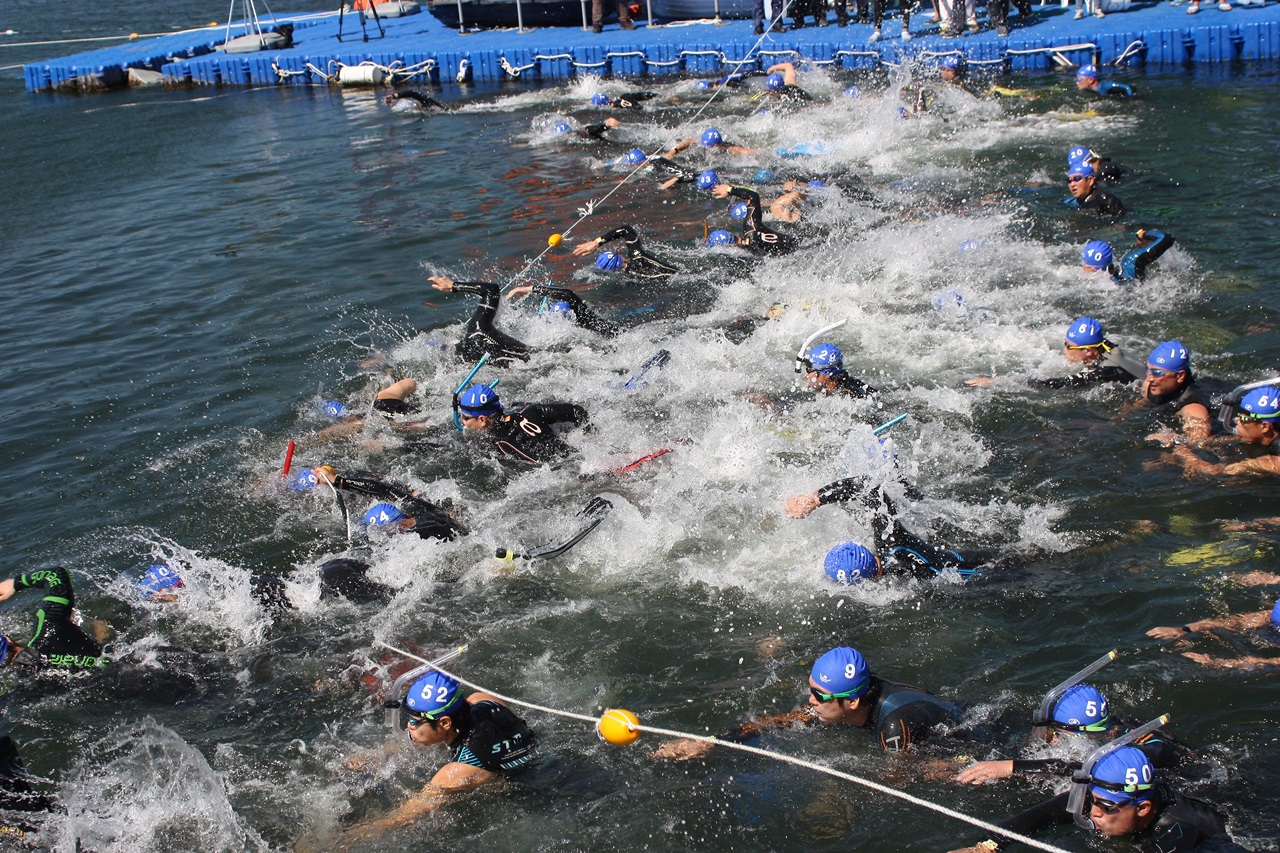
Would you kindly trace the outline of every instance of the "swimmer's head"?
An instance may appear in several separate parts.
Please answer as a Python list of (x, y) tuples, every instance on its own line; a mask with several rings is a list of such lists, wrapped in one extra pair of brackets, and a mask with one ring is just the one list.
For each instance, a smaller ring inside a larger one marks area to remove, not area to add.
[(729, 212), (731, 217), (736, 220), (741, 220), (745, 219), (748, 213), (748, 206), (746, 202), (740, 202), (735, 204), (731, 207)]
[(1100, 77), (1097, 67), (1091, 64), (1080, 67), (1076, 73), (1076, 80), (1088, 80), (1097, 81)]
[(1241, 399), (1239, 407), (1247, 419), (1267, 422), (1280, 426), (1280, 389), (1275, 386), (1265, 386), (1250, 391)]
[(1090, 792), (1094, 798), (1108, 801), (1112, 803), (1127, 805), (1151, 799), (1154, 786), (1154, 767), (1142, 751), (1134, 746), (1123, 746), (1105, 756), (1092, 768)]
[(559, 317), (570, 318), (572, 315), (572, 306), (567, 302), (562, 300), (558, 300), (548, 304), (542, 313), (549, 317)]
[(1076, 684), (1065, 691), (1054, 706), (1050, 716), (1050, 723), (1053, 727), (1061, 730), (1081, 733), (1088, 732), (1098, 733), (1106, 731), (1110, 723), (1109, 705), (1105, 697), (1098, 689), (1086, 684)]
[(697, 185), (700, 190), (710, 190), (719, 183), (719, 178), (717, 174), (714, 170), (706, 170), (699, 174), (697, 178)]
[(287, 477), (284, 483), (286, 489), (291, 492), (300, 493), (311, 491), (317, 485), (318, 480), (312, 469), (308, 468), (304, 468)]
[(620, 270), (624, 267), (624, 262), (622, 256), (617, 253), (610, 251), (606, 251), (600, 253), (597, 257), (595, 264), (598, 269), (607, 272), (614, 272)]
[(572, 128), (570, 124), (561, 122), (554, 125), (552, 129), (553, 133), (558, 135), (571, 132)]
[(945, 80), (953, 80), (964, 75), (966, 68), (966, 64), (964, 57), (952, 54), (943, 58), (939, 63), (940, 76)]
[(723, 229), (718, 229), (711, 232), (708, 236), (706, 243), (708, 247), (714, 247), (728, 245), (733, 245), (735, 241), (733, 235)]
[(1086, 146), (1076, 145), (1070, 148), (1068, 154), (1068, 167), (1083, 164), (1087, 164), (1098, 159), (1098, 155)]
[(1081, 317), (1074, 321), (1066, 332), (1065, 338), (1067, 347), (1077, 349), (1099, 347), (1105, 342), (1105, 333), (1102, 325), (1098, 320), (1088, 317)]
[(822, 692), (832, 694), (834, 698), (858, 698), (871, 687), (871, 674), (869, 666), (861, 654), (851, 647), (838, 647), (823, 655), (816, 661), (811, 670), (811, 680), (819, 685)]
[(1158, 376), (1170, 373), (1175, 373), (1187, 370), (1189, 366), (1189, 351), (1181, 342), (1175, 340), (1162, 342), (1153, 349), (1148, 358), (1147, 363), (1148, 369), (1154, 368), (1159, 371)]
[(774, 180), (776, 176), (772, 170), (762, 168), (757, 171), (754, 176), (754, 181), (758, 183), (767, 183)]
[(10, 662), (10, 658), (16, 646), (7, 635), (0, 633), (0, 666), (5, 666)]
[(714, 147), (722, 143), (722, 135), (718, 129), (713, 127), (705, 130), (701, 136), (701, 144), (706, 147)]
[(785, 84), (784, 76), (781, 73), (775, 72), (770, 74), (766, 78), (766, 87), (772, 91), (778, 91), (782, 89)]
[(165, 598), (166, 591), (183, 587), (183, 580), (176, 570), (167, 565), (157, 564), (149, 567), (141, 578), (136, 582), (135, 587), (143, 600), (156, 600)]
[(381, 526), (394, 524), (404, 518), (403, 512), (393, 504), (382, 502), (370, 507), (363, 516), (363, 523), (367, 526)]
[(321, 406), (322, 413), (329, 417), (336, 419), (342, 418), (351, 414), (350, 411), (344, 404), (337, 400), (329, 400), (323, 402)]
[(612, 102), (608, 95), (602, 93), (595, 93), (591, 99), (591, 104), (594, 106), (609, 106)]
[(1070, 167), (1068, 171), (1068, 175), (1069, 179), (1076, 178), (1092, 179), (1096, 178), (1096, 173), (1092, 166), (1082, 162)]
[(843, 355), (839, 347), (830, 343), (821, 343), (809, 350), (807, 356), (808, 370), (826, 375), (832, 375), (843, 371)]
[(647, 156), (643, 150), (635, 148), (628, 151), (624, 156), (624, 161), (629, 165), (639, 165), (647, 161)]
[(855, 584), (865, 580), (872, 580), (879, 575), (879, 567), (874, 554), (864, 546), (850, 541), (835, 546), (827, 554), (824, 561), (824, 569), (827, 576), (836, 583), (845, 584)]
[(433, 671), (421, 677), (411, 685), (402, 705), (409, 712), (411, 724), (423, 721), (433, 722), (454, 712), (465, 702), (458, 681), (442, 673)]
[(1089, 270), (1100, 271), (1109, 269), (1113, 260), (1113, 249), (1109, 243), (1099, 240), (1095, 240), (1087, 243), (1081, 251), (1082, 265)]
[(847, 97), (855, 100), (861, 97), (860, 89), (856, 86), (850, 86), (844, 90), (843, 94)]
[(458, 405), (461, 415), (468, 418), (497, 415), (502, 411), (498, 395), (495, 389), (485, 384), (477, 384), (471, 386), (459, 396)]
[(982, 249), (983, 245), (981, 241), (970, 239), (966, 239), (957, 247), (957, 254), (962, 256), (974, 254)]

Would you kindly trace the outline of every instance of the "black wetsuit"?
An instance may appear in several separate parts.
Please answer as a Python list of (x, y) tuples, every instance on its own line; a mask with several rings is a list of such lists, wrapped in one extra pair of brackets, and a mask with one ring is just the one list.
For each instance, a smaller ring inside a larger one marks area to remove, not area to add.
[(1105, 157), (1099, 157), (1089, 162), (1099, 179), (1112, 183), (1116, 183), (1134, 174), (1134, 170)]
[(1108, 271), (1115, 283), (1124, 285), (1136, 283), (1144, 278), (1148, 266), (1173, 246), (1175, 241), (1173, 237), (1155, 229), (1146, 229), (1145, 234), (1153, 239), (1153, 242), (1133, 250), (1125, 254), (1118, 265), (1112, 264)]
[[(1154, 791), (1159, 816), (1148, 829), (1127, 836), (1142, 853), (1185, 853), (1196, 850), (1211, 850), (1226, 853), (1245, 850), (1232, 842), (1221, 816), (1208, 803), (1185, 796), (1164, 785), (1158, 785)], [(1068, 793), (1063, 793), (1001, 822), (1001, 827), (1026, 835), (1048, 826), (1073, 822), (1073, 816), (1067, 811)]]
[(410, 90), (403, 90), (394, 92), (387, 96), (388, 103), (392, 105), (402, 100), (411, 101), (423, 109), (427, 109), (448, 110), (446, 106), (424, 94)]
[(787, 254), (799, 248), (800, 244), (796, 238), (770, 230), (764, 226), (762, 203), (759, 194), (748, 188), (735, 186), (730, 189), (729, 194), (746, 202), (748, 207), (747, 217), (744, 219), (742, 245), (755, 254), (766, 255), (780, 255)]
[(496, 773), (517, 769), (536, 758), (536, 733), (507, 707), (492, 701), (480, 701), (468, 706), (466, 711), (450, 716), (459, 736), (450, 747), (453, 761)]
[[(384, 603), (391, 598), (393, 590), (368, 578), (366, 574), (371, 565), (351, 558), (335, 558), (320, 565), (317, 570), (320, 577), (320, 600), (343, 598), (357, 604)], [(278, 613), (296, 608), (288, 596), (284, 577), (277, 574), (261, 574), (251, 578), (251, 591), (257, 601), (269, 612)]]
[(818, 491), (819, 504), (823, 505), (859, 499), (873, 511), (872, 524), (875, 540), (875, 554), (880, 561), (882, 574), (909, 575), (926, 580), (948, 570), (954, 570), (964, 578), (983, 573), (982, 566), (990, 566), (999, 556), (994, 550), (973, 550), (959, 552), (929, 543), (905, 528), (898, 519), (894, 505), (882, 488), (868, 489), (864, 478), (847, 478), (828, 485)]
[(675, 177), (678, 183), (696, 183), (699, 172), (666, 157), (653, 157), (648, 160), (650, 168), (659, 173), (664, 173), (671, 177)]
[(383, 500), (395, 501), (406, 517), (414, 521), (413, 531), (423, 538), (434, 538), (447, 541), (467, 533), (466, 529), (461, 525), (444, 509), (422, 498), (415, 496), (412, 489), (405, 485), (386, 480), (376, 474), (368, 472), (358, 472), (350, 475), (344, 474), (335, 476), (333, 486), (337, 491), (349, 491)]
[(14, 665), (75, 670), (102, 668), (111, 662), (103, 654), (103, 647), (71, 620), (75, 605), (74, 591), (69, 573), (62, 567), (52, 567), (20, 575), (14, 578), (15, 589), (19, 591), (32, 588), (43, 588), (46, 593), (36, 614), (36, 628), (29, 644), (13, 658)]
[(794, 84), (785, 84), (779, 89), (774, 91), (776, 100), (781, 108), (795, 108), (812, 102), (813, 98), (807, 91)]
[(656, 98), (658, 93), (654, 92), (641, 91), (626, 93), (614, 98), (610, 98), (608, 106), (620, 109), (637, 110), (642, 110), (641, 103)]
[(475, 282), (454, 282), (453, 290), (460, 293), (477, 294), (481, 297), (480, 304), (468, 322), (462, 340), (456, 345), (456, 351), (460, 359), (470, 362), (476, 361), (487, 352), (491, 356), (488, 364), (508, 368), (515, 360), (528, 361), (530, 351), (527, 345), (496, 329), (493, 324), (500, 301), (500, 287), (497, 283)]
[[(1191, 750), (1169, 733), (1158, 728), (1130, 744), (1144, 753), (1153, 766), (1158, 769), (1166, 769), (1179, 766), (1191, 756)], [(1039, 759), (1013, 759), (1013, 770), (1017, 773), (1039, 774), (1069, 777), (1080, 763), (1058, 758)], [(1126, 719), (1105, 734), (1105, 739), (1109, 740), (1123, 735), (1140, 725), (1141, 721)]]
[(1142, 364), (1126, 356), (1108, 342), (1104, 342), (1109, 348), (1099, 360), (1087, 365), (1077, 373), (1064, 377), (1058, 377), (1036, 380), (1033, 384), (1038, 387), (1055, 389), (1060, 388), (1089, 386), (1114, 382), (1128, 383), (1142, 378), (1145, 372)]
[[(32, 812), (62, 811), (59, 805), (53, 797), (35, 790), (30, 781), (16, 744), (9, 734), (0, 735), (0, 809), (7, 811)], [(37, 828), (24, 821), (12, 823), (0, 821), (0, 835), (30, 832)]]
[(1063, 203), (1069, 207), (1074, 209), (1091, 211), (1105, 216), (1116, 217), (1122, 216), (1126, 211), (1125, 205), (1120, 198), (1100, 187), (1095, 184), (1094, 190), (1083, 199), (1072, 197), (1064, 199)]
[(502, 455), (533, 464), (559, 461), (574, 453), (573, 449), (556, 435), (554, 428), (558, 425), (589, 426), (589, 416), (585, 409), (575, 404), (563, 403), (519, 403), (505, 411), (484, 433)]
[(563, 301), (569, 305), (574, 322), (581, 327), (606, 337), (615, 337), (625, 331), (618, 324), (602, 317), (586, 304), (576, 292), (563, 288), (557, 288), (546, 285), (535, 285), (531, 293), (532, 296), (545, 298), (551, 301)]
[(602, 246), (612, 241), (620, 239), (624, 240), (624, 250), (627, 260), (624, 272), (633, 277), (647, 279), (663, 279), (678, 273), (680, 269), (656, 257), (643, 248), (641, 238), (634, 228), (628, 225), (616, 228), (597, 238), (596, 243)]
[(865, 398), (876, 393), (876, 389), (853, 377), (842, 369), (835, 378), (837, 383), (835, 388), (828, 393), (833, 396), (839, 396), (857, 398)]
[(1188, 381), (1172, 394), (1158, 395), (1148, 395), (1147, 400), (1152, 406), (1157, 419), (1166, 425), (1180, 427), (1179, 412), (1188, 405), (1197, 404), (1204, 406), (1207, 411), (1212, 412), (1208, 396), (1199, 388), (1193, 375), (1188, 369)]
[(870, 689), (862, 698), (863, 703), (873, 703), (871, 714), (865, 726), (876, 731), (883, 749), (894, 752), (906, 751), (911, 745), (927, 739), (939, 724), (955, 723), (960, 718), (956, 708), (924, 690), (904, 684), (885, 680), (872, 675)]

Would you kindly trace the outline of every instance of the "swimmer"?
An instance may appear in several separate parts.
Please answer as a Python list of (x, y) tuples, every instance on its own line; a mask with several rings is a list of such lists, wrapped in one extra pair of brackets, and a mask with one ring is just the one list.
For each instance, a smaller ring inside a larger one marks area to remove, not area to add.
[[(328, 560), (315, 567), (320, 583), (320, 597), (322, 601), (342, 598), (357, 604), (384, 603), (390, 600), (394, 590), (367, 577), (370, 564), (351, 558), (342, 557)], [(151, 567), (137, 585), (140, 594), (151, 603), (172, 603), (178, 601), (188, 587), (175, 567), (165, 565)], [(262, 573), (250, 577), (250, 594), (268, 613), (277, 614), (297, 609), (288, 594), (288, 586), (284, 575), (273, 573)], [(164, 573), (156, 573), (155, 569), (163, 569)], [(153, 592), (158, 586), (160, 592)]]
[(1091, 211), (1107, 217), (1118, 217), (1123, 215), (1126, 209), (1122, 200), (1113, 194), (1097, 186), (1097, 174), (1091, 166), (1082, 163), (1068, 168), (1068, 187), (1072, 197), (1062, 203), (1073, 209)]
[(610, 108), (637, 111), (643, 110), (642, 103), (657, 97), (659, 93), (644, 91), (625, 93), (615, 97), (600, 93), (594, 94), (591, 99), (591, 106), (601, 108)]
[(1098, 154), (1086, 146), (1076, 145), (1070, 148), (1068, 152), (1068, 168), (1080, 165), (1088, 165), (1092, 167), (1100, 180), (1109, 183), (1116, 183), (1129, 176), (1134, 175), (1134, 170)]
[(30, 641), (23, 647), (7, 636), (0, 633), (0, 666), (19, 666), (27, 670), (46, 670), (50, 669), (78, 671), (101, 669), (111, 662), (103, 654), (103, 646), (81, 628), (75, 619), (75, 596), (71, 577), (65, 568), (57, 566), (22, 574), (0, 582), (0, 601), (6, 601), (22, 590), (38, 588), (46, 591), (36, 615), (36, 628)]
[(1242, 444), (1258, 449), (1259, 455), (1234, 463), (1225, 464), (1204, 460), (1185, 444), (1175, 445), (1173, 452), (1187, 473), (1213, 476), (1275, 475), (1280, 474), (1280, 419), (1280, 386), (1264, 386), (1248, 392), (1240, 401), (1234, 419), (1234, 432)]
[(551, 130), (557, 135), (570, 134), (586, 140), (611, 142), (605, 136), (608, 130), (622, 128), (622, 122), (613, 117), (608, 117), (601, 123), (588, 124), (577, 128), (566, 122), (557, 123)]
[(1139, 229), (1135, 234), (1139, 247), (1126, 253), (1118, 266), (1114, 263), (1113, 248), (1108, 242), (1097, 240), (1087, 243), (1081, 253), (1083, 269), (1087, 272), (1107, 272), (1117, 285), (1130, 285), (1140, 282), (1145, 276), (1147, 267), (1174, 245), (1174, 237), (1156, 229)]
[(833, 344), (824, 342), (812, 347), (801, 359), (808, 387), (816, 393), (826, 397), (835, 396), (858, 398), (864, 398), (876, 393), (874, 388), (848, 374), (843, 367), (843, 357), (841, 349)]
[(556, 428), (589, 427), (589, 415), (583, 407), (569, 403), (518, 403), (506, 410), (501, 404), (497, 392), (490, 386), (480, 384), (472, 386), (460, 394), (457, 400), (457, 407), (464, 430), (483, 434), (494, 449), (503, 455), (532, 464), (562, 461), (575, 451), (557, 435)]
[[(396, 517), (388, 521), (378, 521), (379, 525), (394, 522), (394, 526), (387, 529), (399, 532), (414, 532), (423, 539), (432, 538), (447, 541), (468, 533), (466, 528), (459, 524), (451, 510), (437, 505), (419, 496), (416, 491), (405, 485), (388, 480), (375, 473), (363, 471), (341, 475), (331, 466), (324, 465), (296, 472), (285, 484), (292, 491), (301, 493), (314, 490), (320, 482), (332, 488), (335, 496), (344, 491), (395, 503)], [(344, 514), (346, 505), (340, 504)]]
[[(705, 130), (700, 137), (701, 145), (710, 152), (714, 154), (728, 154), (736, 156), (748, 156), (756, 154), (756, 150), (724, 139), (720, 131), (713, 127)], [(692, 147), (695, 143), (695, 139), (687, 138), (678, 143), (666, 152), (664, 156), (669, 158)]]
[[(883, 751), (907, 752), (915, 745), (936, 735), (940, 726), (959, 720), (956, 708), (922, 689), (876, 677), (861, 654), (851, 647), (838, 647), (824, 654), (813, 665), (808, 683), (809, 693), (807, 706), (788, 713), (741, 725), (717, 737), (728, 742), (743, 743), (758, 737), (767, 729), (789, 727), (798, 722), (803, 724), (846, 725), (875, 731)], [(666, 742), (654, 752), (654, 757), (684, 760), (705, 755), (713, 745), (704, 741), (675, 740)]]
[(1103, 81), (1096, 66), (1091, 64), (1080, 67), (1077, 71), (1075, 79), (1077, 90), (1109, 98), (1129, 99), (1135, 96), (1134, 90), (1127, 84), (1114, 81)]
[[(417, 391), (417, 382), (409, 377), (394, 382), (376, 393), (370, 407), (372, 411), (384, 414), (388, 428), (400, 432), (412, 432), (426, 429), (426, 423), (420, 420), (396, 420), (394, 417), (415, 414), (421, 409), (407, 399)], [(339, 400), (326, 400), (321, 406), (322, 413), (337, 422), (320, 430), (315, 438), (319, 442), (333, 441), (351, 435), (362, 429), (366, 420), (363, 414), (357, 414)]]
[(461, 341), (456, 345), (457, 356), (463, 361), (474, 362), (486, 353), (490, 354), (489, 365), (501, 367), (511, 367), (515, 361), (527, 361), (531, 355), (527, 345), (496, 329), (494, 322), (500, 302), (500, 286), (494, 283), (480, 282), (457, 282), (446, 276), (429, 276), (433, 288), (440, 291), (478, 294), (481, 298), (480, 304), (468, 322)]
[(773, 65), (766, 69), (766, 85), (765, 96), (782, 104), (793, 107), (812, 102), (813, 98), (809, 93), (797, 85), (797, 74), (794, 64), (790, 62), (781, 62)]
[(713, 196), (720, 199), (731, 197), (742, 199), (747, 205), (747, 211), (743, 221), (743, 235), (729, 240), (708, 241), (709, 245), (717, 245), (730, 242), (744, 247), (756, 255), (778, 255), (787, 254), (801, 247), (799, 240), (792, 236), (779, 233), (766, 227), (764, 223), (761, 200), (759, 194), (749, 188), (720, 183), (712, 189)]
[[(1142, 388), (1142, 396), (1160, 419), (1168, 424), (1166, 428), (1145, 437), (1170, 448), (1180, 442), (1203, 442), (1213, 434), (1208, 397), (1199, 387), (1190, 369), (1189, 352), (1180, 341), (1164, 341), (1155, 347), (1148, 357), (1146, 375)], [(1173, 428), (1181, 429), (1181, 436)]]
[[(1073, 387), (1083, 387), (1115, 382), (1129, 383), (1142, 378), (1146, 372), (1142, 363), (1130, 358), (1106, 338), (1102, 324), (1094, 318), (1082, 317), (1072, 322), (1066, 331), (1063, 354), (1069, 364), (1081, 366), (1078, 371), (1068, 376), (1035, 380), (1032, 384), (1038, 387), (1054, 389)], [(966, 379), (964, 384), (971, 387), (987, 387), (994, 381), (989, 376)]]
[(536, 734), (504, 704), (494, 697), (478, 691), (464, 696), (457, 681), (439, 672), (432, 672), (413, 682), (402, 705), (407, 717), (407, 734), (411, 745), (421, 748), (441, 746), (450, 751), (450, 760), (434, 774), (430, 782), (406, 802), (382, 817), (364, 822), (346, 831), (343, 847), (358, 841), (366, 841), (410, 824), (444, 805), (450, 795), (502, 780), (505, 775), (526, 766), (536, 758)]
[[(507, 299), (521, 299), (528, 295), (544, 300), (546, 314), (565, 316), (578, 326), (606, 337), (616, 337), (624, 331), (622, 326), (599, 315), (575, 292), (566, 288), (557, 288), (548, 284), (517, 286), (507, 292)], [(614, 254), (605, 252), (601, 254), (597, 260), (597, 266), (604, 270), (614, 262), (605, 256)]]
[[(1181, 640), (1204, 632), (1221, 630), (1236, 633), (1254, 632), (1265, 629), (1271, 641), (1275, 642), (1275, 632), (1280, 631), (1280, 598), (1270, 611), (1264, 610), (1216, 618), (1207, 618), (1190, 622), (1180, 627), (1156, 627), (1149, 630), (1147, 636), (1161, 640)], [(1280, 657), (1267, 658), (1259, 656), (1245, 655), (1232, 658), (1216, 658), (1206, 654), (1194, 652), (1183, 652), (1184, 657), (1211, 668), (1248, 670), (1280, 666)]]
[(631, 277), (643, 279), (664, 279), (679, 273), (680, 269), (650, 253), (644, 248), (641, 237), (633, 226), (625, 225), (613, 229), (598, 237), (578, 244), (572, 251), (573, 257), (583, 257), (615, 240), (624, 240), (622, 254), (606, 252), (599, 256), (607, 259), (603, 263), (597, 258), (597, 267), (605, 271), (623, 271)]
[(396, 90), (384, 96), (383, 100), (385, 104), (391, 107), (393, 112), (425, 112), (433, 110), (446, 111), (450, 108), (422, 93), (412, 90)]

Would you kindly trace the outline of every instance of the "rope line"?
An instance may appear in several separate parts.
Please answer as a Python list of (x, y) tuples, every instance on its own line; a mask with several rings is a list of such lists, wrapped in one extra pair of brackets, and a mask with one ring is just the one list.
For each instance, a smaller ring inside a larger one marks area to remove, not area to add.
[[(873, 781), (798, 758), (743, 744), (720, 740), (712, 736), (698, 735), (652, 726), (627, 724), (630, 730), (707, 743), (771, 759), (853, 783), (971, 825), (995, 835), (1050, 853), (1069, 853), (1069, 851), (1000, 827), (994, 824)], [(597, 725), (599, 718), (529, 702), (504, 695), (467, 680), (443, 668), (420, 656), (375, 639), (375, 643), (393, 652), (429, 665), (437, 671), (474, 690), (488, 694), (501, 701), (528, 709)]]

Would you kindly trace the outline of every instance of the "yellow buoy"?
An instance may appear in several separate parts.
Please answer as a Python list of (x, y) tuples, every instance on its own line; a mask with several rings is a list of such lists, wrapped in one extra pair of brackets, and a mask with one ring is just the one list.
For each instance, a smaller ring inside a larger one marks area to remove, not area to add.
[(625, 709), (607, 709), (597, 722), (597, 733), (602, 739), (611, 744), (618, 745), (626, 745), (632, 743), (638, 738), (640, 733), (633, 726), (639, 726), (639, 721), (635, 714)]
[(136, 40), (139, 38), (139, 34), (135, 32), (134, 32), (129, 35), (129, 39), (132, 40)]
[(563, 241), (563, 236), (557, 232), (548, 237), (548, 245), (552, 247), (558, 247)]

